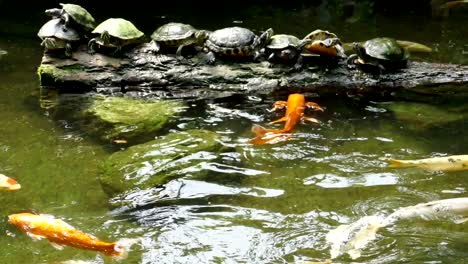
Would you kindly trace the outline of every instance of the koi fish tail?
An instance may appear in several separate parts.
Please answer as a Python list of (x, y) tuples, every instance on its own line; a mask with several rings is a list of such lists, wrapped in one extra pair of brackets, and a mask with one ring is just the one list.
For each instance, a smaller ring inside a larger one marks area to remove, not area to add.
[(128, 254), (130, 250), (131, 246), (139, 242), (140, 240), (139, 238), (129, 239), (125, 238), (117, 241), (118, 242), (113, 243), (113, 251), (110, 255), (114, 257), (117, 260), (121, 260), (127, 258)]
[(389, 166), (387, 166), (393, 168), (402, 167), (406, 167), (411, 166), (406, 163), (400, 160), (392, 159), (388, 159), (387, 162), (389, 162)]
[(256, 124), (255, 123), (252, 127), (251, 131), (255, 133), (257, 136), (261, 137), (265, 135), (268, 131), (267, 129), (262, 126)]
[(281, 130), (271, 129), (267, 129), (262, 126), (255, 124), (252, 127), (251, 131), (255, 133), (258, 137), (262, 137), (266, 135), (264, 134), (270, 133), (279, 134), (284, 132)]

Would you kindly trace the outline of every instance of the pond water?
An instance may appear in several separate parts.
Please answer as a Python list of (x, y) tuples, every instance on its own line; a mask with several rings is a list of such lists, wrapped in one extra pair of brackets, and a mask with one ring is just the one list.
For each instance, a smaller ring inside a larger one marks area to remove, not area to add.
[[(2, 121), (0, 143), (0, 172), (18, 180), (23, 187), (19, 192), (0, 194), (0, 263), (59, 263), (71, 260), (82, 260), (91, 263), (113, 263), (117, 261), (93, 252), (70, 248), (59, 251), (44, 241), (35, 242), (7, 222), (7, 216), (14, 212), (31, 211), (53, 215), (82, 230), (104, 240), (113, 241), (122, 238), (141, 238), (141, 242), (133, 246), (129, 256), (118, 263), (300, 263), (304, 261), (323, 261), (331, 257), (325, 235), (341, 224), (348, 224), (368, 215), (380, 214), (387, 215), (400, 207), (445, 198), (466, 197), (468, 185), (467, 172), (433, 172), (417, 169), (393, 169), (387, 167), (386, 158), (414, 159), (467, 153), (468, 145), (466, 97), (444, 98), (440, 97), (403, 101), (390, 98), (369, 100), (364, 97), (326, 98), (306, 94), (308, 101), (315, 101), (326, 109), (323, 113), (305, 113), (321, 120), (320, 124), (300, 123), (289, 141), (273, 145), (255, 146), (247, 143), (254, 134), (249, 130), (253, 124), (276, 127), (267, 123), (280, 117), (282, 113), (268, 112), (274, 102), (287, 98), (251, 97), (238, 96), (214, 100), (192, 100), (187, 102), (189, 109), (180, 116), (171, 132), (190, 128), (206, 129), (221, 134), (223, 143), (233, 149), (218, 157), (216, 163), (206, 163), (205, 174), (201, 177), (194, 171), (171, 181), (153, 195), (162, 199), (151, 199), (134, 209), (111, 208), (98, 180), (98, 165), (119, 148), (107, 143), (100, 142), (81, 131), (67, 115), (54, 114), (40, 107), (38, 96), (39, 82), (35, 72), (43, 53), (34, 32), (24, 36), (2, 35), (0, 39), (0, 47), (10, 53), (0, 59), (0, 117)], [(450, 221), (432, 221), (414, 220), (400, 223), (380, 231), (375, 241), (363, 249), (362, 256), (354, 261), (347, 254), (334, 259), (335, 263), (468, 263), (468, 239), (467, 224), (456, 224)], [(393, 22), (391, 18), (374, 16), (372, 20), (343, 24), (331, 20), (331, 29), (352, 42), (383, 34), (421, 42), (434, 48), (436, 52), (429, 55), (416, 55), (414, 59), (442, 62), (466, 63), (466, 36), (454, 20), (435, 20), (408, 16)], [(249, 24), (249, 17), (241, 17), (245, 25), (263, 24), (259, 28), (272, 24), (286, 33), (306, 34), (308, 30), (300, 30), (294, 26), (294, 21), (302, 25), (320, 20), (304, 20), (304, 12), (296, 11), (279, 13), (280, 19), (272, 15)], [(280, 24), (289, 16), (292, 20), (286, 25)], [(422, 22), (415, 27), (408, 27), (418, 20)], [(416, 109), (431, 109), (420, 112)]]

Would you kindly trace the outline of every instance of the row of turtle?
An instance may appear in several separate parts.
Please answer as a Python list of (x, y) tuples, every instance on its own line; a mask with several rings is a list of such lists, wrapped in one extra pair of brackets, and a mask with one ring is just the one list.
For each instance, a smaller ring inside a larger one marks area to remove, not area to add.
[[(270, 27), (259, 36), (247, 28), (239, 27), (229, 27), (213, 31), (199, 30), (188, 24), (170, 22), (161, 26), (154, 31), (151, 36), (151, 44), (155, 53), (175, 50), (176, 57), (180, 60), (184, 60), (182, 53), (183, 47), (190, 47), (206, 53), (207, 63), (213, 64), (217, 57), (236, 57), (251, 58), (254, 62), (263, 58), (269, 61), (271, 66), (278, 63), (292, 65), (295, 70), (300, 70), (303, 66), (304, 57), (316, 57), (337, 60), (347, 59), (347, 63), (352, 67), (358, 66), (362, 70), (382, 71), (405, 67), (409, 54), (392, 38), (375, 38), (362, 44), (353, 43), (355, 54), (348, 57), (345, 53), (341, 42), (336, 34), (323, 30), (316, 30), (307, 35), (302, 39), (286, 34), (274, 34)], [(96, 36), (88, 41), (88, 50), (90, 54), (112, 48), (112, 54), (118, 54), (122, 47), (145, 42), (145, 34), (135, 27), (130, 21), (120, 18), (110, 18), (95, 27), (95, 21), (91, 14), (82, 7), (75, 4), (61, 4), (62, 8), (55, 8), (46, 10), (46, 14), (53, 18), (43, 25), (37, 34), (42, 40), (41, 45), (45, 47), (46, 51), (57, 50), (64, 50), (66, 57), (72, 57), (72, 44), (88, 38), (89, 33)]]

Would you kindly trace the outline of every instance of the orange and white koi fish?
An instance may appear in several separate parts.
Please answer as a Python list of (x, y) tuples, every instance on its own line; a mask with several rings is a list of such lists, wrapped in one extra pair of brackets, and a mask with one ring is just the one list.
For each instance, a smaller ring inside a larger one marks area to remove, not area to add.
[(250, 141), (250, 143), (255, 144), (272, 144), (277, 142), (282, 141), (288, 140), (290, 136), (286, 133), (290, 133), (298, 123), (302, 120), (318, 123), (320, 122), (316, 119), (311, 117), (305, 117), (304, 114), (305, 108), (309, 108), (315, 110), (323, 111), (323, 109), (317, 104), (313, 102), (306, 102), (304, 94), (290, 94), (287, 101), (279, 101), (275, 102), (272, 111), (279, 109), (282, 109), (286, 107), (286, 111), (285, 116), (277, 120), (270, 122), (272, 124), (281, 122), (285, 122), (283, 129), (267, 129), (259, 125), (254, 125), (251, 130), (258, 136)]
[(123, 239), (116, 242), (104, 242), (89, 234), (80, 231), (63, 221), (52, 216), (48, 215), (28, 213), (9, 214), (9, 223), (13, 224), (32, 238), (38, 240), (45, 238), (55, 247), (58, 249), (62, 249), (65, 244), (76, 248), (91, 250), (100, 252), (108, 256), (119, 258), (125, 258), (131, 245), (138, 241), (135, 239)]
[(0, 174), (0, 190), (3, 191), (3, 190), (8, 191), (16, 191), (20, 189), (21, 187), (21, 186), (18, 182), (13, 179), (2, 174)]
[(438, 157), (430, 158), (414, 160), (402, 160), (392, 159), (386, 160), (390, 163), (389, 166), (394, 168), (401, 167), (417, 167), (428, 170), (437, 171), (457, 171), (468, 170), (468, 155), (452, 155), (454, 156)]

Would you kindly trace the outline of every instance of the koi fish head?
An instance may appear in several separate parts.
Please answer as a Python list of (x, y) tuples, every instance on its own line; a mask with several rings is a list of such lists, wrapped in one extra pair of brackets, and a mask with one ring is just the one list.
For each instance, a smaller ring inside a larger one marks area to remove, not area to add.
[(30, 213), (18, 213), (16, 214), (12, 214), (8, 216), (8, 222), (16, 226), (22, 230), (25, 231), (34, 224), (34, 217), (37, 215)]
[(0, 190), (13, 191), (19, 190), (21, 187), (15, 180), (6, 176), (2, 174), (0, 174)]
[(288, 103), (296, 102), (299, 105), (303, 105), (305, 102), (305, 98), (304, 94), (294, 93), (296, 94), (290, 94), (288, 97)]

